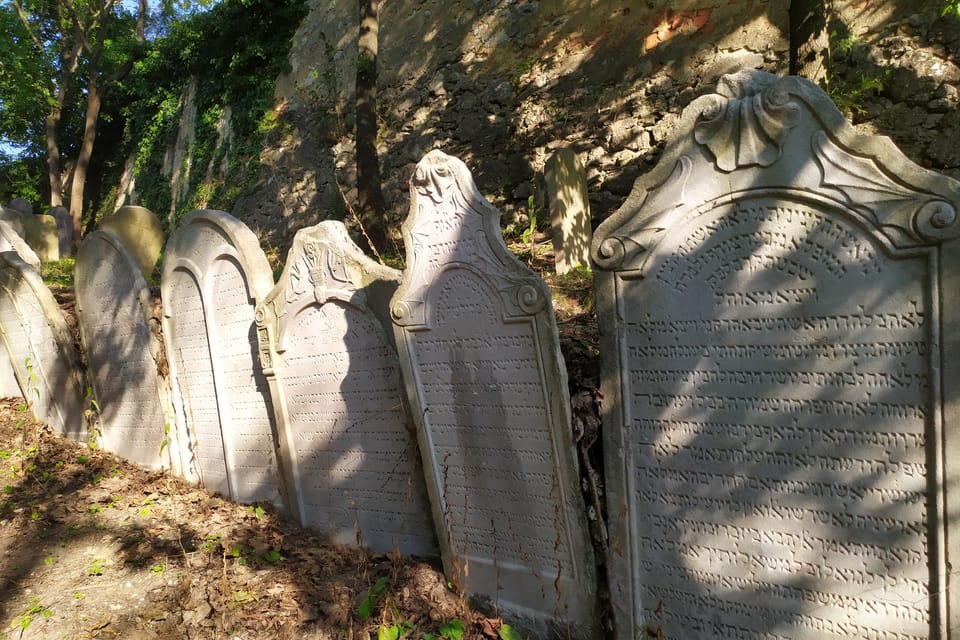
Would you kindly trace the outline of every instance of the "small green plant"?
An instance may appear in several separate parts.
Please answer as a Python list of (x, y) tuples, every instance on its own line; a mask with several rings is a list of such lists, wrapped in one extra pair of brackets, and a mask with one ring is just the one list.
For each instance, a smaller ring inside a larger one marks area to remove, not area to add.
[(281, 555), (279, 551), (273, 549), (269, 549), (263, 554), (262, 559), (267, 563), (272, 565), (277, 563), (281, 559)]
[(498, 635), (501, 640), (523, 640), (522, 636), (512, 627), (509, 624), (503, 623), (498, 631)]
[(378, 629), (377, 640), (398, 640), (409, 632), (413, 627), (413, 623), (409, 621), (404, 621), (397, 624), (386, 626), (388, 625), (380, 625)]
[(204, 538), (201, 548), (205, 553), (211, 554), (215, 552), (220, 546), (222, 535), (220, 534), (213, 535), (209, 535)]
[(102, 513), (104, 510), (104, 506), (99, 504), (93, 504), (88, 507), (88, 511), (91, 513)]
[(104, 569), (107, 564), (107, 560), (103, 558), (93, 558), (90, 565), (87, 568), (86, 572), (88, 576), (99, 576), (103, 575)]
[(464, 623), (458, 618), (454, 618), (443, 625), (440, 629), (440, 636), (446, 640), (462, 640), (465, 629)]
[(149, 498), (144, 501), (143, 505), (139, 510), (139, 515), (146, 516), (150, 514), (151, 510), (151, 506), (153, 505), (153, 501)]
[(265, 510), (260, 506), (255, 504), (248, 506), (248, 512), (255, 516), (258, 519), (262, 518), (265, 514)]
[(375, 608), (386, 591), (389, 584), (389, 578), (385, 576), (378, 579), (370, 589), (360, 604), (357, 611), (360, 620), (365, 620), (373, 614)]
[(76, 459), (77, 464), (84, 465), (86, 465), (90, 458), (86, 455), (80, 454)]
[(34, 617), (38, 615), (45, 619), (52, 617), (52, 612), (49, 608), (42, 605), (38, 596), (34, 596), (29, 599), (29, 604), (21, 615), (15, 617), (11, 628), (19, 628), (22, 634), (31, 624)]
[(164, 563), (158, 563), (151, 566), (151, 571), (154, 575), (161, 576), (163, 575), (165, 568)]
[(524, 230), (521, 236), (521, 239), (524, 244), (532, 244), (533, 239), (533, 235), (537, 228), (537, 209), (534, 200), (534, 196), (530, 195), (528, 198), (528, 214), (529, 224), (528, 228)]

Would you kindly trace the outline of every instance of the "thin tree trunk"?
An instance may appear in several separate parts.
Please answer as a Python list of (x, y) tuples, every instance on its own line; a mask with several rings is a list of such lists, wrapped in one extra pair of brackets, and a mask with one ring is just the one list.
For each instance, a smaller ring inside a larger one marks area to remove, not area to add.
[(79, 246), (82, 232), (82, 221), (84, 202), (85, 183), (96, 136), (98, 120), (103, 98), (103, 91), (98, 83), (96, 66), (91, 66), (87, 95), (85, 119), (83, 137), (72, 181), (69, 207), (73, 225), (73, 235), (75, 246)]
[(370, 248), (376, 252), (386, 249), (386, 227), (385, 223), (386, 209), (381, 187), (381, 178), (376, 143), (378, 126), (376, 116), (376, 94), (378, 38), (378, 10), (379, 0), (359, 0), (360, 22), (356, 84), (356, 102), (357, 108), (356, 137), (357, 183), (360, 222)]
[(145, 38), (146, 21), (148, 10), (148, 0), (139, 0), (138, 7), (136, 37), (137, 41), (144, 42)]

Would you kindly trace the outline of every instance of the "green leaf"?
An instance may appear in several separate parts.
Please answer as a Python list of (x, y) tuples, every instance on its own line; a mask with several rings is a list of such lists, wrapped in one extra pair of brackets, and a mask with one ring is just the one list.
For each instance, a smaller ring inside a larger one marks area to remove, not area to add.
[(378, 628), (378, 640), (398, 640), (400, 633), (400, 627), (396, 625), (389, 626), (389, 627), (382, 625)]
[(458, 618), (454, 618), (443, 625), (440, 630), (441, 637), (450, 640), (462, 640), (465, 629), (463, 622)]
[(522, 636), (512, 627), (509, 624), (503, 623), (498, 631), (498, 635), (501, 640), (523, 640)]

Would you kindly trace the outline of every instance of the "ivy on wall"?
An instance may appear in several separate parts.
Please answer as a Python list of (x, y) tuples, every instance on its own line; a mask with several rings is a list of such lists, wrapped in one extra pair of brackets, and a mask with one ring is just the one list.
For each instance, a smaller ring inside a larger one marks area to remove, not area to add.
[[(252, 192), (259, 182), (259, 158), (265, 137), (278, 127), (274, 112), (274, 87), (277, 76), (288, 70), (287, 56), (294, 31), (307, 11), (305, 0), (225, 0), (208, 11), (171, 24), (166, 35), (154, 41), (150, 50), (137, 64), (115, 99), (124, 118), (123, 146), (133, 154), (138, 203), (156, 212), (170, 229), (189, 211), (201, 207), (231, 210), (239, 196)], [(194, 134), (179, 167), (170, 167), (172, 150), (177, 140), (186, 89), (192, 78), (196, 82), (194, 101), (196, 113)], [(113, 193), (100, 194), (100, 213), (111, 212), (120, 174), (103, 181), (111, 186)], [(175, 202), (171, 182), (171, 173), (178, 168), (190, 179)], [(225, 130), (230, 132), (225, 143), (218, 144)]]

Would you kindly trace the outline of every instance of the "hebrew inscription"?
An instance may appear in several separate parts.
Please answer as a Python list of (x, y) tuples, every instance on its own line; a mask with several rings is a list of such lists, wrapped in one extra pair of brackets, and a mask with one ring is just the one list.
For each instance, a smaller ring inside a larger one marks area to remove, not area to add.
[(441, 545), (446, 573), (466, 592), (497, 602), (502, 612), (536, 636), (562, 631), (575, 637), (590, 637), (594, 630), (593, 570), (572, 444), (566, 381), (561, 365), (555, 325), (546, 286), (508, 252), (499, 233), (499, 214), (477, 191), (469, 173), (461, 161), (434, 150), (419, 163), (411, 183), (411, 213), (403, 227), (409, 265), (391, 305), (407, 390), (416, 420), (436, 522), (442, 523)]
[(78, 440), (86, 436), (81, 390), (84, 386), (78, 366), (78, 359), (60, 308), (38, 273), (14, 252), (2, 252), (0, 256), (0, 335), (24, 397), (30, 397), (30, 407), (37, 419), (45, 422), (59, 433)]
[(383, 552), (399, 549), (403, 554), (438, 555), (415, 437), (402, 402), (402, 386), (396, 353), (378, 317), (385, 318), (389, 296), (396, 288), (400, 274), (365, 257), (350, 239), (343, 224), (330, 221), (300, 231), (295, 238), (282, 279), (258, 309), (258, 326), (263, 338), (262, 356), (275, 400), (281, 443), (290, 465), (288, 484), (293, 488), (300, 521), (331, 536), (338, 543), (363, 546)]
[[(622, 297), (628, 370), (625, 393), (631, 434), (637, 522), (638, 577), (647, 620), (662, 620), (670, 637), (821, 637), (825, 634), (926, 639), (929, 616), (926, 438), (931, 386), (925, 257), (893, 261), (843, 219), (794, 202), (760, 199), (715, 209), (671, 233), (660, 245), (645, 279), (626, 281)], [(775, 628), (780, 635), (754, 635)]]
[(192, 470), (206, 487), (240, 501), (281, 501), (279, 474), (276, 464), (272, 407), (266, 382), (257, 355), (255, 304), (272, 288), (272, 275), (254, 234), (231, 215), (215, 211), (196, 211), (187, 216), (169, 241), (164, 262), (162, 284), (165, 313), (165, 335), (181, 441), (188, 443), (181, 453), (184, 468)]
[(94, 394), (100, 410), (101, 428), (101, 445), (107, 450), (125, 457), (147, 468), (160, 468), (165, 419), (158, 392), (157, 365), (152, 355), (155, 351), (152, 335), (142, 304), (149, 292), (137, 265), (118, 239), (108, 232), (96, 231), (86, 237), (78, 253), (75, 279), (78, 315)]

